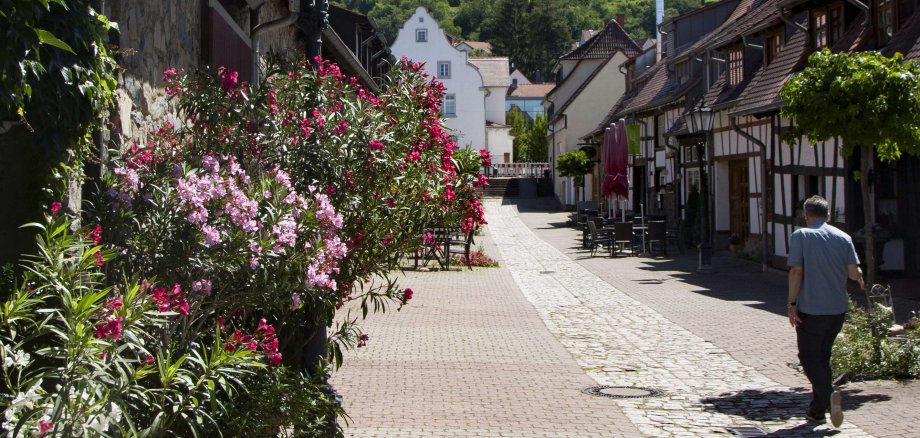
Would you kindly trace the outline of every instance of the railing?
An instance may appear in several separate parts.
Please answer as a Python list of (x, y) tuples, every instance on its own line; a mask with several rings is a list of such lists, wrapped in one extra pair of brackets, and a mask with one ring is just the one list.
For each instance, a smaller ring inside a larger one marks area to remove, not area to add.
[(550, 169), (549, 163), (497, 163), (492, 165), (490, 169), (483, 169), (490, 172), (486, 176), (499, 177), (523, 177), (540, 178), (544, 176), (544, 172)]

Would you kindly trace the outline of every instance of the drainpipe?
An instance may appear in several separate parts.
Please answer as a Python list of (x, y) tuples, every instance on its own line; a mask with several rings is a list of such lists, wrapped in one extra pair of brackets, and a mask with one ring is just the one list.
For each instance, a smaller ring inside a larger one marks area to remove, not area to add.
[[(643, 135), (640, 139), (640, 153), (646, 160), (646, 169), (648, 166), (647, 157), (645, 156), (644, 151), (644, 140), (647, 136), (648, 132), (648, 122), (643, 121), (639, 118), (635, 118), (635, 122), (643, 125)], [(641, 201), (644, 202), (645, 206), (648, 207), (648, 201), (647, 197), (649, 189), (648, 184), (649, 177), (643, 173), (642, 177), (645, 179), (645, 183), (643, 186), (643, 190), (642, 197)], [(633, 210), (635, 213), (635, 205), (633, 205)], [(635, 173), (635, 166), (633, 166), (634, 171)], [(635, 204), (635, 198), (634, 201)]]
[(766, 183), (767, 179), (766, 172), (766, 153), (767, 147), (765, 143), (753, 136), (749, 134), (738, 126), (736, 116), (730, 116), (730, 123), (733, 130), (743, 137), (757, 145), (761, 151), (761, 160), (760, 164), (761, 180), (761, 216), (760, 220), (761, 224), (762, 252), (762, 271), (766, 272), (767, 266), (768, 249), (767, 244), (767, 231), (766, 227), (767, 215)]
[[(268, 32), (292, 25), (296, 22), (299, 16), (300, 4), (299, 0), (291, 0), (288, 7), (290, 12), (284, 17), (255, 25), (252, 29), (250, 37), (251, 41), (252, 71), (252, 84), (254, 88), (258, 88), (260, 81), (260, 37)], [(264, 3), (255, 8), (257, 12)]]
[(865, 29), (871, 25), (871, 18), (870, 9), (868, 5), (863, 3), (858, 0), (846, 0), (861, 10), (865, 15), (865, 17), (861, 25)]

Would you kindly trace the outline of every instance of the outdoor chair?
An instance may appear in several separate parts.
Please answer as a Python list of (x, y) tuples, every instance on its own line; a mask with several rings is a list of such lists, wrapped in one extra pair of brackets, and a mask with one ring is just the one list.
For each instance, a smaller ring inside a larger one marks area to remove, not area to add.
[(472, 271), (471, 253), (471, 249), (474, 242), (474, 232), (472, 231), (466, 233), (465, 239), (451, 239), (449, 242), (449, 246), (447, 252), (449, 257), (452, 255), (463, 255), (465, 259), (468, 268)]
[(612, 245), (609, 234), (599, 232), (598, 227), (598, 222), (602, 222), (602, 218), (595, 218), (601, 221), (594, 220), (590, 220), (586, 223), (589, 231), (590, 237), (588, 245), (591, 251), (592, 258), (595, 254), (598, 246), (603, 246), (611, 249)]
[(667, 236), (666, 223), (663, 221), (651, 221), (647, 223), (647, 234), (646, 241), (649, 248), (649, 252), (654, 253), (656, 248), (660, 248), (663, 255), (667, 256)]
[(633, 222), (618, 222), (614, 224), (614, 244), (611, 251), (612, 256), (617, 253), (624, 254), (627, 250), (631, 254), (635, 254), (633, 227)]

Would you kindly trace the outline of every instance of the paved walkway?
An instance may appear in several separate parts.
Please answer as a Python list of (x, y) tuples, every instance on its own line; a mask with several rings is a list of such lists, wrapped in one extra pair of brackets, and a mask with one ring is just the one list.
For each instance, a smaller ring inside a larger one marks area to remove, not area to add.
[[(690, 255), (672, 260), (591, 258), (577, 247), (575, 231), (560, 226), (566, 216), (490, 199), (487, 205), (487, 253), (500, 260), (502, 268), (459, 272), (409, 272), (402, 283), (416, 290), (416, 297), (403, 311), (374, 316), (365, 326), (371, 337), (368, 347), (352, 352), (332, 381), (343, 397), (353, 422), (346, 432), (351, 436), (726, 436), (729, 427), (756, 426), (779, 436), (813, 436), (817, 433), (801, 417), (808, 397), (803, 388), (808, 383), (786, 363), (795, 361), (794, 334), (784, 319), (784, 277), (729, 258), (716, 258), (715, 265), (724, 272), (702, 279), (692, 275)], [(880, 384), (847, 385), (848, 420), (837, 436), (911, 436), (909, 419), (917, 416), (919, 385)], [(666, 393), (659, 398), (616, 400), (584, 395), (580, 390), (596, 384), (656, 387)]]

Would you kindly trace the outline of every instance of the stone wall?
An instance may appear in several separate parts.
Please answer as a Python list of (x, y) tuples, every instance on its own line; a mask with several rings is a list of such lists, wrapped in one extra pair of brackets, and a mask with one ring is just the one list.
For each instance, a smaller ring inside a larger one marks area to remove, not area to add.
[[(121, 146), (144, 141), (148, 132), (159, 127), (166, 120), (179, 124), (175, 114), (175, 106), (165, 93), (161, 79), (162, 72), (170, 67), (192, 71), (199, 67), (202, 57), (202, 11), (208, 0), (157, 1), (109, 0), (102, 11), (121, 28), (117, 38), (119, 49), (119, 63), (122, 68), (116, 93), (116, 107), (112, 115), (112, 146)], [(295, 24), (269, 33), (262, 40), (263, 53), (273, 51), (289, 51), (303, 46)], [(284, 16), (287, 12), (287, 0), (269, 0), (260, 10), (260, 20), (264, 22)], [(235, 11), (231, 14), (239, 26), (247, 32), (250, 28), (248, 11)]]

